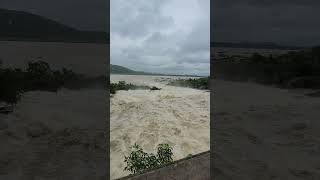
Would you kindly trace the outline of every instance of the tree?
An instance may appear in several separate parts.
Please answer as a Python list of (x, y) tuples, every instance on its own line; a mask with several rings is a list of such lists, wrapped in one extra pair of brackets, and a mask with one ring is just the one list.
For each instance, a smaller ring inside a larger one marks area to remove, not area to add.
[(33, 78), (39, 78), (49, 75), (51, 71), (50, 68), (49, 64), (43, 61), (38, 61), (34, 62), (29, 62), (28, 65), (27, 71), (29, 75)]

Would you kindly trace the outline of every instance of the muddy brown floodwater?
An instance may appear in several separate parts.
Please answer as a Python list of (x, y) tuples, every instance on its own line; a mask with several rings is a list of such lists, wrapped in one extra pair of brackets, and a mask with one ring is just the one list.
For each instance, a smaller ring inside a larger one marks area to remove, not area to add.
[(111, 75), (111, 82), (117, 82), (121, 80), (138, 85), (142, 85), (155, 86), (163, 89), (159, 91), (141, 90), (118, 91), (110, 100), (111, 105), (110, 124), (110, 138), (111, 180), (120, 177), (130, 174), (124, 171), (124, 156), (130, 154), (130, 147), (135, 143), (139, 144), (147, 152), (156, 152), (157, 145), (161, 143), (168, 143), (173, 147), (174, 161), (183, 158), (190, 154), (196, 154), (209, 150), (210, 142), (210, 91), (198, 90), (190, 88), (167, 86), (168, 80), (173, 79), (178, 77), (141, 76), (121, 75)]

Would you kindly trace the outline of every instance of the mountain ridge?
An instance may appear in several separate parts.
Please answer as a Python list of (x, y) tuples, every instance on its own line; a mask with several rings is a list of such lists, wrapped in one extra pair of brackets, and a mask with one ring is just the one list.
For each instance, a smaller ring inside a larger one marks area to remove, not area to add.
[(143, 75), (160, 76), (176, 76), (193, 77), (202, 77), (204, 76), (194, 75), (182, 75), (172, 74), (156, 73), (145, 72), (141, 71), (137, 71), (127, 68), (123, 66), (110, 64), (110, 73), (112, 74), (129, 75)]
[(109, 42), (109, 35), (107, 32), (95, 31), (82, 31), (68, 26), (48, 18), (42, 16), (27, 12), (14, 10), (2, 9), (0, 7), (0, 40), (5, 41), (42, 41), (69, 42), (82, 42), (105, 43)]

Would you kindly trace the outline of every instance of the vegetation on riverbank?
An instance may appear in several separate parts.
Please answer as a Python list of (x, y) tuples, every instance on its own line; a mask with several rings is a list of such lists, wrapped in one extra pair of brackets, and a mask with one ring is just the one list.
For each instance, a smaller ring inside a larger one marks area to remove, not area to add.
[(101, 76), (99, 77), (87, 77), (84, 75), (75, 73), (71, 70), (64, 68), (61, 70), (54, 70), (50, 68), (49, 64), (43, 61), (36, 61), (32, 62), (29, 62), (27, 68), (24, 70), (17, 68), (2, 68), (0, 65), (0, 101), (10, 104), (16, 104), (19, 100), (21, 96), (24, 92), (39, 90), (46, 91), (50, 91), (57, 92), (60, 88), (77, 89), (95, 86), (102, 86), (106, 89), (106, 77)]
[(129, 156), (125, 156), (125, 158), (124, 162), (127, 164), (124, 170), (129, 171), (133, 174), (143, 172), (149, 169), (158, 168), (156, 167), (161, 167), (170, 163), (173, 162), (173, 157), (172, 148), (170, 145), (166, 144), (159, 144), (157, 148), (157, 154), (149, 153), (144, 152), (142, 148), (139, 145), (135, 144), (132, 148), (132, 151)]
[(276, 85), (277, 86), (287, 88), (320, 88), (320, 47), (315, 47), (315, 48), (299, 51), (292, 51), (275, 57), (271, 55), (269, 56), (264, 56), (257, 53), (253, 54), (251, 57), (239, 59), (228, 59), (224, 61), (217, 61), (213, 62), (213, 71), (216, 78), (228, 80), (243, 81), (251, 81), (259, 83)]
[(160, 88), (154, 87), (156, 86), (151, 87), (143, 85), (135, 85), (130, 83), (128, 84), (124, 81), (120, 81), (117, 83), (111, 83), (110, 86), (110, 93), (115, 95), (116, 91), (121, 90), (135, 90), (139, 89), (152, 90), (160, 90)]
[(181, 79), (171, 80), (168, 84), (168, 85), (177, 86), (188, 87), (198, 89), (209, 89), (209, 77), (204, 77), (202, 78), (195, 78)]

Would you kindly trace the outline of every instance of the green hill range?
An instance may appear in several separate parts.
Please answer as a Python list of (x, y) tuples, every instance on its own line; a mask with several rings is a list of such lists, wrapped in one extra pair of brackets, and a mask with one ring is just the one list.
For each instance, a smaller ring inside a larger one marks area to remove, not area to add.
[(88, 31), (83, 31), (72, 28), (50, 19), (41, 16), (26, 12), (20, 11), (10, 10), (4, 9), (0, 9), (0, 40), (15, 41), (34, 41), (73, 42), (103, 43), (109, 42), (109, 37), (108, 33), (104, 32)]
[(161, 74), (156, 74), (150, 73), (139, 71), (135, 71), (125, 67), (117, 65), (112, 65), (111, 63), (111, 74), (118, 74), (133, 75), (159, 75)]
[(177, 76), (194, 77), (200, 77), (202, 76), (192, 75), (180, 75), (170, 74), (154, 73), (140, 71), (136, 71), (119, 65), (112, 65), (112, 63), (110, 67), (111, 73), (111, 74), (115, 74), (132, 75), (146, 75), (163, 76)]

